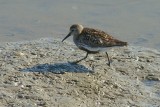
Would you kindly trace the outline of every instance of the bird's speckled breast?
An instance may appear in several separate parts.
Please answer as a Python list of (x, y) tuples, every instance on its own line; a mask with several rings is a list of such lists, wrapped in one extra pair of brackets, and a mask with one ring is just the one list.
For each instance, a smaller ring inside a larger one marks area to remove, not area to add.
[(97, 53), (102, 50), (100, 49), (102, 48), (98, 48), (92, 47), (89, 45), (86, 44), (88, 43), (84, 43), (83, 39), (76, 36), (73, 36), (73, 40), (77, 47), (82, 50), (86, 51), (90, 53)]

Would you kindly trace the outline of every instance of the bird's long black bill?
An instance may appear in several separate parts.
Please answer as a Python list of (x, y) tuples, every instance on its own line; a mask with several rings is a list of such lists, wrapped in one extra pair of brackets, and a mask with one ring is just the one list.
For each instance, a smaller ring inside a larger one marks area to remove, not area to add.
[(71, 31), (62, 41), (62, 42), (70, 36), (71, 36)]

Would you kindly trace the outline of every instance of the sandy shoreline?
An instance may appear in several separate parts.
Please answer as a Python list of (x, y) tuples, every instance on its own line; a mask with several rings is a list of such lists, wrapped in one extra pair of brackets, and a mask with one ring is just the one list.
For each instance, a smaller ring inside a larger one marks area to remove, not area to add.
[(75, 60), (84, 56), (85, 52), (79, 50), (74, 44), (67, 42), (61, 43), (61, 41), (48, 38), (38, 40), (15, 43), (5, 43), (0, 46), (0, 74), (1, 78), (0, 85), (0, 106), (10, 106), (14, 107), (21, 106), (27, 107), (31, 106), (34, 107), (41, 106), (48, 107), (52, 106), (57, 107), (121, 107), (158, 107), (160, 104), (160, 52), (156, 50), (140, 47), (128, 46), (130, 47), (117, 48), (113, 49), (108, 52), (112, 60), (111, 68), (106, 65), (106, 59), (105, 54), (90, 55), (88, 59), (77, 64), (71, 64), (67, 62), (70, 61)]

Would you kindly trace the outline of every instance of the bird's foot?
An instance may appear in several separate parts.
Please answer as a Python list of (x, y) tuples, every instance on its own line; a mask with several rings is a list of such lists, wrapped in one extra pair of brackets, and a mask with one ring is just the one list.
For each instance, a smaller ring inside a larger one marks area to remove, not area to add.
[(73, 62), (68, 61), (68, 63), (72, 64), (76, 64), (80, 61), (71, 61)]
[(107, 64), (110, 68), (110, 63), (108, 63)]

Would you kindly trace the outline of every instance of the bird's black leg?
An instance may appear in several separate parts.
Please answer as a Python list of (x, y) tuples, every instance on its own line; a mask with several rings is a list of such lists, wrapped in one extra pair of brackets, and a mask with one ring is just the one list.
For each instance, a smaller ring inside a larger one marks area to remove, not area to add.
[(78, 63), (83, 60), (87, 58), (89, 53), (87, 52), (85, 57), (79, 60), (72, 62), (73, 63)]
[(106, 51), (106, 53), (108, 60), (108, 64), (110, 67), (110, 61), (108, 53)]

